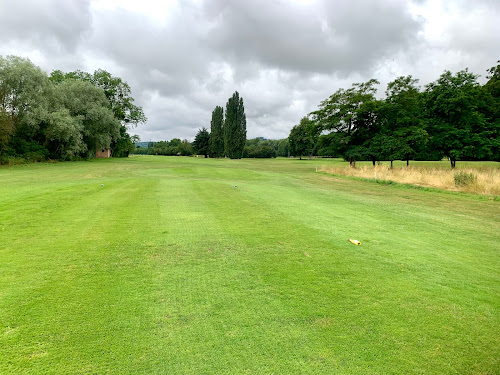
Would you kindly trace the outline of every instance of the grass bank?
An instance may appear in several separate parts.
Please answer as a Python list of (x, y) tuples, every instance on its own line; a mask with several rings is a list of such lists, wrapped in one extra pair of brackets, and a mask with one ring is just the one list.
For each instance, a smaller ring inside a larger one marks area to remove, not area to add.
[[(435, 192), (402, 189), (315, 173), (316, 165), (338, 165), (339, 161), (257, 160), (220, 160), (197, 158), (138, 156), (129, 159), (0, 167), (0, 368), (2, 373), (108, 373), (231, 374), (239, 373), (372, 374), (494, 374), (500, 371), (500, 265), (499, 202)], [(361, 247), (347, 242), (348, 237), (361, 240)]]

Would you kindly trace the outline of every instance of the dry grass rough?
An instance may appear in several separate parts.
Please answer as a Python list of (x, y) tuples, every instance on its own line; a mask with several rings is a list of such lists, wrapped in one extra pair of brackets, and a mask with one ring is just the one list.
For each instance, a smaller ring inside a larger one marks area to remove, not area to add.
[[(385, 165), (378, 165), (374, 167), (370, 166), (364, 166), (357, 168), (350, 168), (347, 166), (338, 167), (324, 166), (317, 169), (321, 171), (328, 173), (366, 178), (396, 182), (453, 191), (460, 191), (470, 193), (488, 195), (500, 195), (500, 169), (496, 168), (467, 169), (453, 170), (445, 170), (440, 168), (418, 167), (413, 166), (405, 167), (400, 167), (392, 169)], [(472, 182), (461, 185), (456, 183), (457, 179), (457, 173), (466, 174), (470, 174), (475, 177)]]

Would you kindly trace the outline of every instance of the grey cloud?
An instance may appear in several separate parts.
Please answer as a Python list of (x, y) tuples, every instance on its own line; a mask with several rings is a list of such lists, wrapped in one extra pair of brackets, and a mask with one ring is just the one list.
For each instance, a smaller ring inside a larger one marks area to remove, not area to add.
[(145, 140), (165, 140), (174, 138), (189, 139), (193, 139), (197, 128), (206, 127), (210, 120), (210, 115), (206, 108), (195, 105), (189, 98), (177, 98), (165, 99), (155, 94), (153, 94), (144, 109), (152, 115), (148, 122), (148, 124), (141, 129), (141, 137)]
[(88, 44), (99, 54), (120, 62), (123, 67), (133, 72), (138, 76), (145, 87), (158, 90), (162, 95), (168, 96), (190, 92), (189, 80), (200, 78), (207, 75), (210, 61), (210, 53), (200, 43), (199, 31), (196, 25), (201, 23), (195, 11), (188, 13), (186, 9), (181, 8), (172, 20), (166, 26), (159, 26), (151, 24), (146, 16), (140, 16), (123, 10), (111, 11), (104, 11), (94, 16), (94, 32)]
[(285, 69), (309, 72), (322, 72), (348, 74), (354, 70), (363, 71), (369, 68), (375, 59), (382, 57), (395, 50), (402, 49), (416, 38), (421, 24), (411, 16), (406, 6), (400, 2), (383, 0), (365, 1), (323, 1), (316, 7), (306, 7), (280, 1), (269, 1), (263, 0), (230, 2), (223, 0), (205, 2), (205, 10), (207, 17), (214, 19), (206, 38), (206, 43), (237, 63), (255, 61), (266, 67), (278, 67)]
[(90, 11), (90, 0), (67, 0), (63, 1), (53, 0), (42, 0), (28, 3), (24, 1), (4, 0), (0, 4), (0, 43), (6, 43), (14, 41), (27, 42), (34, 48), (44, 48), (53, 53), (59, 51), (66, 53), (74, 51), (90, 28), (91, 24)]
[[(494, 4), (488, 0), (483, 0), (477, 2), (464, 16), (449, 25), (445, 32), (444, 36), (448, 42), (449, 48), (458, 51), (469, 56), (469, 60), (489, 60), (492, 66), (500, 57), (500, 21), (500, 2), (496, 1)], [(485, 72), (477, 72), (482, 74)]]

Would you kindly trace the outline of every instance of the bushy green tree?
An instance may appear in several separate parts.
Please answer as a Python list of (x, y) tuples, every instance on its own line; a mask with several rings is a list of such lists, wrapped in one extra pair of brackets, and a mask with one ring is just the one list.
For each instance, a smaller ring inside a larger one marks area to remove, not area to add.
[(50, 113), (47, 117), (47, 125), (44, 132), (45, 138), (44, 144), (49, 151), (49, 155), (54, 158), (64, 159), (68, 160), (75, 156), (84, 154), (88, 148), (83, 139), (84, 129), (83, 121), (81, 116), (73, 116), (67, 108), (64, 108)]
[(211, 126), (210, 139), (210, 153), (211, 157), (219, 158), (224, 156), (224, 134), (223, 130), (224, 118), (223, 108), (217, 105), (212, 114)]
[(112, 142), (120, 138), (120, 123), (109, 108), (109, 103), (103, 91), (90, 83), (85, 81), (71, 80), (66, 80), (56, 87), (59, 91), (61, 100), (65, 108), (67, 108), (70, 114), (81, 121), (83, 139), (91, 156), (99, 149), (109, 148)]
[(433, 147), (449, 158), (452, 168), (454, 168), (457, 160), (473, 158), (482, 158), (491, 156), (491, 139), (492, 131), (485, 115), (488, 111), (486, 90), (477, 82), (477, 76), (465, 69), (453, 75), (450, 71), (444, 72), (436, 81), (427, 85), (424, 96), (427, 119), (429, 125), (430, 141)]
[(243, 99), (239, 97), (239, 93), (236, 91), (230, 99), (229, 97), (226, 107), (226, 115), (223, 129), (224, 133), (224, 139), (225, 153), (229, 158), (238, 159), (242, 157), (244, 147), (246, 140), (246, 115), (245, 115)]
[[(46, 74), (29, 60), (14, 56), (8, 56), (4, 58), (0, 56), (0, 152), (34, 161), (39, 161), (49, 157), (47, 131), (49, 136), (54, 135), (59, 130), (65, 129), (69, 122), (73, 122), (60, 104), (55, 100), (56, 96), (53, 88)], [(57, 138), (65, 138), (68, 134), (60, 134)], [(59, 153), (54, 157), (62, 157)], [(63, 145), (60, 149), (66, 149)]]
[(488, 107), (487, 116), (487, 120), (489, 124), (490, 138), (490, 159), (500, 161), (500, 61), (498, 61), (499, 64), (487, 70), (488, 74), (487, 76), (488, 80), (484, 87), (490, 95), (492, 97), (487, 99)]
[(114, 141), (112, 148), (112, 157), (128, 157), (130, 153), (134, 153), (135, 147), (134, 143), (135, 143), (138, 136), (136, 135), (131, 135), (127, 132), (126, 127), (120, 126), (119, 135), (118, 139)]
[(203, 127), (203, 128), (199, 130), (195, 137), (194, 141), (192, 144), (196, 153), (204, 155), (206, 159), (210, 150), (210, 134), (207, 130), (207, 129)]
[(0, 110), (0, 154), (2, 153), (3, 149), (5, 149), (10, 140), (10, 138), (14, 131), (14, 123), (12, 118), (10, 114), (4, 109)]
[(32, 135), (36, 132), (38, 124), (38, 119), (47, 112), (48, 102), (48, 92), (50, 89), (50, 83), (46, 74), (29, 60), (14, 56), (8, 56), (5, 58), (0, 55), (0, 111), (6, 116), (10, 117), (10, 121), (4, 120), (4, 125), (0, 130), (4, 132), (1, 136), (4, 140), (8, 133), (11, 135), (25, 125), (31, 128)]
[(177, 138), (173, 138), (172, 140), (168, 142), (168, 145), (171, 147), (176, 147), (180, 146), (181, 142), (182, 143), (181, 139)]
[(186, 139), (183, 139), (178, 147), (178, 153), (176, 154), (183, 156), (190, 156), (194, 154), (194, 149), (191, 143)]
[(105, 70), (99, 69), (92, 74), (78, 70), (72, 72), (64, 73), (59, 70), (52, 71), (50, 78), (55, 84), (61, 84), (67, 80), (76, 80), (88, 82), (97, 87), (102, 89), (108, 101), (108, 106), (111, 110), (115, 118), (120, 122), (121, 126), (119, 132), (119, 136), (113, 139), (110, 145), (114, 156), (119, 157), (126, 157), (134, 148), (131, 137), (128, 133), (129, 129), (137, 124), (146, 122), (147, 120), (142, 108), (134, 104), (134, 100), (131, 94), (131, 87), (119, 77), (115, 77)]
[(289, 146), (290, 154), (294, 156), (299, 156), (299, 159), (302, 159), (302, 156), (309, 155), (310, 159), (317, 144), (318, 136), (319, 138), (320, 129), (315, 122), (311, 120), (307, 117), (303, 117), (300, 121), (299, 125), (293, 127), (288, 138), (289, 142)]
[(288, 138), (283, 138), (285, 139), (280, 139), (276, 141), (276, 150), (277, 156), (282, 157), (290, 157), (289, 142)]
[(147, 150), (150, 155), (183, 156), (189, 156), (193, 154), (194, 150), (192, 144), (187, 140), (180, 140), (179, 138), (175, 138), (170, 141), (163, 141), (157, 142)]
[(487, 70), (487, 76), (488, 80), (486, 84), (485, 83), (485, 88), (489, 91), (492, 96), (497, 99), (500, 100), (500, 60), (499, 60), (497, 65)]
[(243, 152), (243, 158), (276, 158), (276, 150), (274, 146), (275, 141), (269, 140), (265, 140), (261, 138), (256, 138), (247, 140)]
[(164, 141), (158, 141), (160, 142), (155, 142), (153, 146), (152, 142), (150, 142), (148, 149), (148, 153), (151, 155), (175, 155), (174, 150), (170, 151), (169, 148), (168, 142)]
[(93, 75), (80, 71), (65, 73), (55, 70), (49, 78), (43, 71), (28, 60), (19, 57), (9, 56), (5, 58), (0, 56), (0, 152), (33, 160), (42, 160), (47, 157), (62, 159), (93, 155), (97, 149), (112, 147), (116, 156), (127, 155), (133, 147), (133, 142), (127, 131), (128, 124), (136, 124), (146, 120), (141, 108), (134, 105), (130, 93), (130, 87), (119, 78), (113, 77), (107, 72), (98, 69)]
[[(369, 157), (371, 151), (369, 142), (367, 143), (366, 137), (373, 137), (375, 132), (377, 119), (376, 114), (377, 105), (375, 96), (376, 90), (375, 85), (379, 83), (377, 80), (373, 79), (363, 83), (354, 83), (350, 89), (339, 89), (327, 99), (321, 102), (317, 111), (311, 113), (312, 118), (326, 134), (323, 135), (322, 144), (323, 148), (330, 150), (333, 153), (341, 155), (350, 162), (351, 166), (355, 166), (355, 161)], [(334, 142), (329, 144), (327, 141)]]
[(393, 160), (406, 160), (408, 166), (410, 159), (414, 159), (422, 150), (427, 141), (428, 136), (422, 114), (423, 111), (420, 91), (416, 85), (418, 81), (410, 76), (400, 77), (388, 84), (386, 92), (386, 100), (380, 104), (379, 115), (380, 127), (373, 140), (372, 147), (379, 156), (380, 159), (391, 161), (391, 168)]

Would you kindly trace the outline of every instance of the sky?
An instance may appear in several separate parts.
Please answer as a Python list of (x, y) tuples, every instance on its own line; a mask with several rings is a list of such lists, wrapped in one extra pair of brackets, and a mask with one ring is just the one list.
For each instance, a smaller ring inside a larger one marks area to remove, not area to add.
[(149, 121), (129, 130), (143, 141), (156, 141), (177, 138), (192, 140), (201, 127), (210, 128), (211, 113), (217, 105), (224, 107), (235, 90), (243, 97), (247, 122), (247, 138), (263, 137), (274, 140), (287, 137), (292, 127), (338, 89), (374, 78), (380, 81), (378, 96), (383, 97), (387, 83), (402, 75), (413, 75), (422, 87), (435, 80), (446, 70), (456, 72), (466, 68), (481, 76), (478, 81), (485, 82), (488, 68), (497, 65), (500, 55), (500, 0), (155, 0), (0, 0), (0, 55), (15, 55), (28, 58), (48, 73), (57, 69), (64, 71), (103, 69), (123, 79), (131, 86), (135, 104), (142, 106)]

